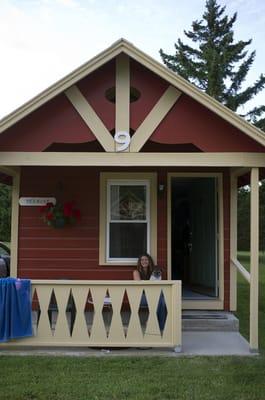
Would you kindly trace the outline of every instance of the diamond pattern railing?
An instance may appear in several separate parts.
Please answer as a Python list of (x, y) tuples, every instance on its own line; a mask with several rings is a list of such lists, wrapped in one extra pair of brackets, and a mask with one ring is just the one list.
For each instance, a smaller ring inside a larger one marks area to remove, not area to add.
[(13, 341), (12, 345), (52, 346), (135, 347), (179, 347), (181, 343), (181, 281), (69, 281), (55, 280), (51, 281), (40, 280), (32, 282), (34, 337)]

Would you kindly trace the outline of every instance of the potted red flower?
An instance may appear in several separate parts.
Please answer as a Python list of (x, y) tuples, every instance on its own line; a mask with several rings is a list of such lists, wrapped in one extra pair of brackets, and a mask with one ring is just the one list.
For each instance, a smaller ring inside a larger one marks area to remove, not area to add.
[(80, 220), (81, 216), (80, 210), (76, 207), (74, 201), (69, 202), (61, 203), (52, 204), (54, 203), (48, 203), (40, 208), (40, 211), (42, 215), (43, 219), (47, 225), (57, 228), (62, 228), (67, 225), (73, 225)]

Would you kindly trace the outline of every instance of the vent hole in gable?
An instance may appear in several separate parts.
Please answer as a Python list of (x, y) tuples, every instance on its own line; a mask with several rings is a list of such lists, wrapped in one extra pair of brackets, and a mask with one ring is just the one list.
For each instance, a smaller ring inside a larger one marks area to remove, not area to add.
[[(105, 96), (107, 100), (113, 103), (117, 102), (116, 101), (116, 88), (114, 87), (110, 87), (112, 88), (107, 89), (105, 93)], [(130, 103), (137, 101), (141, 96), (141, 94), (139, 90), (133, 87), (130, 87)]]

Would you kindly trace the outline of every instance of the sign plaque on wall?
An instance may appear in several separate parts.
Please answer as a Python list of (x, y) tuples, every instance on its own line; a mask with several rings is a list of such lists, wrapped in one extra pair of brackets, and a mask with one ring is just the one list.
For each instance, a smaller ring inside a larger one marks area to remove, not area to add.
[(52, 197), (21, 197), (19, 200), (19, 205), (24, 206), (42, 206), (48, 204), (46, 203), (51, 203), (56, 204), (56, 198)]

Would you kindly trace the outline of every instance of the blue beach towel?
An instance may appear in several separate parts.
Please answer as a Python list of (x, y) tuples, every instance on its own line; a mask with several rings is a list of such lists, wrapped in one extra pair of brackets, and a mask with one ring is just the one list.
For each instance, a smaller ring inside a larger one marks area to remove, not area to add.
[(0, 280), (0, 342), (5, 342), (11, 339), (32, 336), (31, 302), (31, 284), (29, 279), (4, 278)]

